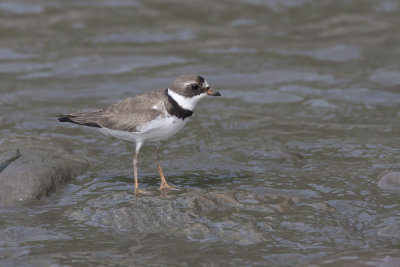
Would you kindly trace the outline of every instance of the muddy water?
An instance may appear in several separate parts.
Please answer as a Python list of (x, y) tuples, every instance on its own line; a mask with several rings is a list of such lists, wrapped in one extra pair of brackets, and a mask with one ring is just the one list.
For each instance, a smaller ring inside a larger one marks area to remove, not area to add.
[[(400, 65), (400, 4), (396, 1), (346, 1), (288, 0), (258, 1), (246, 0), (189, 2), (181, 1), (24, 1), (0, 2), (0, 142), (19, 135), (39, 135), (57, 139), (65, 138), (73, 142), (75, 153), (87, 157), (93, 164), (93, 168), (47, 198), (0, 209), (0, 262), (4, 265), (189, 265), (289, 265), (314, 263), (318, 265), (361, 263), (377, 264), (383, 259), (399, 262), (400, 235), (386, 230), (400, 220), (399, 190), (382, 190), (377, 184), (382, 173), (400, 170)], [(222, 93), (222, 97), (203, 100), (198, 106), (193, 119), (184, 130), (161, 146), (161, 158), (168, 181), (184, 190), (163, 196), (158, 193), (159, 180), (150, 147), (145, 147), (140, 153), (139, 172), (141, 186), (152, 193), (150, 197), (137, 199), (132, 195), (133, 175), (131, 164), (134, 144), (101, 135), (92, 129), (60, 124), (53, 117), (58, 114), (100, 108), (135, 94), (169, 85), (176, 76), (188, 73), (201, 73), (212, 86)], [(149, 219), (141, 228), (127, 220), (116, 223), (105, 221), (102, 215), (131, 205), (143, 206)], [(227, 194), (235, 205), (223, 208), (209, 208), (206, 213), (192, 214), (191, 197), (213, 193)], [(164, 212), (172, 216), (163, 221)]]

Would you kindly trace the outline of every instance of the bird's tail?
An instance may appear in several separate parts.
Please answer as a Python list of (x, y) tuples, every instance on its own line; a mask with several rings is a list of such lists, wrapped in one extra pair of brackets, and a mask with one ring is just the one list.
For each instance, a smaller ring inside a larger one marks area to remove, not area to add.
[(91, 120), (84, 116), (79, 116), (79, 114), (73, 115), (75, 114), (69, 114), (65, 115), (60, 115), (56, 116), (59, 122), (68, 122), (81, 125), (93, 127), (102, 128), (99, 124)]

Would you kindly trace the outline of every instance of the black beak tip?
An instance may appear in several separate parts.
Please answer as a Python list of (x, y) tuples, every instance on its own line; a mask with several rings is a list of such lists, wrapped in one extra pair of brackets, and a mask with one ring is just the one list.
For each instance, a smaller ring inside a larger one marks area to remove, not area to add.
[(220, 96), (222, 95), (218, 92), (216, 92), (212, 95), (215, 96)]

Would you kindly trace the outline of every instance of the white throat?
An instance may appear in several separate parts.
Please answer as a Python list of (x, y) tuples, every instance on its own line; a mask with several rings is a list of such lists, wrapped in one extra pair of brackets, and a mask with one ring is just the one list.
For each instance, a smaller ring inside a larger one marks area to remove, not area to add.
[(169, 96), (171, 96), (178, 104), (178, 105), (185, 109), (192, 111), (193, 111), (196, 105), (203, 97), (207, 96), (207, 94), (205, 93), (191, 97), (192, 98), (185, 97), (169, 89), (168, 90), (167, 92)]

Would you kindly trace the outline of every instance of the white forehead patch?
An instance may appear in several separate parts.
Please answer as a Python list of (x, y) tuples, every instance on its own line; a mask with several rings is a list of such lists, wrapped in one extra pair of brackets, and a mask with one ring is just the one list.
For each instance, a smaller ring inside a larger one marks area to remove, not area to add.
[[(191, 84), (197, 84), (197, 81), (193, 80), (188, 80), (190, 81), (185, 81), (187, 82), (183, 83), (183, 87), (185, 87)], [(204, 80), (203, 85), (204, 88), (207, 88), (209, 86), (206, 80)]]
[(187, 82), (183, 83), (183, 87), (185, 87), (191, 84), (196, 83), (196, 81), (192, 80), (188, 80), (190, 81), (185, 81)]
[(186, 97), (179, 94), (169, 89), (168, 88), (168, 93), (178, 104), (180, 106), (183, 108), (188, 110), (193, 111), (197, 103), (203, 98), (207, 96), (207, 93), (203, 93), (199, 95), (196, 95), (192, 97)]

